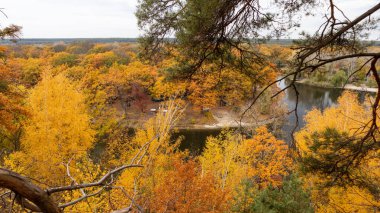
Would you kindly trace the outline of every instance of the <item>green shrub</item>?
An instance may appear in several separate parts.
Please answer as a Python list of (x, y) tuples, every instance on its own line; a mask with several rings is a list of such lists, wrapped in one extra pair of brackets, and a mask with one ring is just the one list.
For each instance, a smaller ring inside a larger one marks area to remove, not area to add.
[(333, 76), (332, 76), (330, 80), (331, 84), (335, 86), (336, 87), (342, 87), (346, 81), (347, 80), (347, 76), (345, 72), (342, 70), (337, 71)]
[(328, 80), (327, 77), (326, 73), (322, 71), (318, 71), (312, 76), (311, 80), (314, 82), (323, 82)]
[(258, 193), (254, 200), (254, 203), (252, 207), (251, 212), (260, 213), (290, 213), (288, 212), (297, 213), (310, 213), (314, 212), (311, 201), (310, 194), (309, 192), (303, 189), (301, 180), (295, 175), (291, 175), (283, 182), (283, 186), (280, 188), (276, 188), (270, 187)]
[(367, 80), (366, 84), (368, 87), (377, 88), (378, 86), (376, 80), (375, 81), (374, 77), (371, 77)]
[(232, 213), (233, 212), (253, 212), (253, 208), (255, 195), (258, 191), (258, 190), (250, 179), (246, 179), (241, 182), (239, 186), (236, 190), (236, 194), (234, 198), (233, 204), (231, 208)]

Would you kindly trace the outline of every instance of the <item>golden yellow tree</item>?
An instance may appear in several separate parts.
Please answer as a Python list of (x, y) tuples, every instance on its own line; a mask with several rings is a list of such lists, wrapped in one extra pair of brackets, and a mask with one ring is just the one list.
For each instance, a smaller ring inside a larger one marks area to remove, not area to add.
[(219, 185), (222, 189), (226, 188), (231, 191), (238, 185), (242, 178), (241, 168), (237, 160), (239, 154), (239, 149), (241, 138), (238, 136), (233, 134), (226, 130), (216, 137), (209, 137), (207, 140), (205, 150), (199, 158), (202, 166), (202, 172), (204, 175), (210, 173), (217, 177), (219, 181)]
[(86, 112), (86, 108), (83, 95), (62, 75), (52, 76), (46, 71), (42, 80), (31, 92), (29, 98), (29, 108), (32, 116), (25, 128), (25, 135), (22, 140), (21, 147), (21, 151), (11, 154), (7, 162), (8, 166), (15, 170), (46, 183), (53, 185), (64, 183), (66, 172), (64, 164), (87, 156), (87, 151), (92, 147), (94, 132), (90, 127), (90, 119)]
[[(303, 170), (309, 172), (305, 174), (306, 183), (313, 188), (312, 195), (313, 201), (316, 205), (318, 212), (367, 212), (372, 211), (380, 206), (380, 201), (376, 196), (376, 189), (379, 184), (380, 170), (378, 166), (380, 162), (378, 156), (379, 153), (369, 150), (366, 156), (354, 157), (350, 162), (352, 155), (350, 153), (359, 146), (367, 146), (367, 142), (361, 143), (361, 139), (366, 133), (366, 128), (365, 124), (372, 119), (371, 115), (371, 111), (366, 102), (362, 104), (359, 102), (357, 94), (350, 92), (344, 92), (338, 100), (338, 105), (327, 109), (323, 112), (315, 109), (309, 112), (306, 116), (306, 126), (296, 134), (296, 141), (303, 160)], [(346, 162), (354, 164), (353, 167), (347, 167)], [(368, 183), (368, 179), (371, 183), (369, 187)]]
[(150, 199), (154, 194), (153, 192), (158, 183), (163, 181), (162, 172), (169, 165), (173, 162), (174, 156), (183, 155), (180, 153), (174, 154), (178, 144), (174, 144), (170, 142), (170, 133), (182, 112), (182, 108), (172, 101), (169, 101), (169, 103), (161, 105), (161, 109), (156, 116), (147, 121), (142, 129), (137, 130), (135, 136), (123, 146), (125, 149), (122, 153), (117, 149), (121, 148), (110, 143), (107, 148), (109, 153), (116, 153), (116, 157), (112, 160), (112, 164), (125, 164), (126, 162), (143, 165), (145, 167), (135, 169), (125, 170), (120, 176), (116, 184), (118, 186), (123, 188), (124, 192), (119, 190), (115, 190), (115, 194), (112, 199), (114, 200), (115, 206), (120, 208), (131, 201), (125, 195), (125, 193), (129, 194), (132, 198), (138, 192), (139, 197), (135, 197), (137, 203), (146, 204), (143, 208), (152, 208), (149, 203)]

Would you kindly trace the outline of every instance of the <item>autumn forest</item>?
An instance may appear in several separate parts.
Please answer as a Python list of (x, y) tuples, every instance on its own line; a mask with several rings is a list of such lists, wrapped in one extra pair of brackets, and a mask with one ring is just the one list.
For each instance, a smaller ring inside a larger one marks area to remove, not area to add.
[[(380, 145), (379, 118), (380, 87), (379, 67), (380, 50), (378, 32), (380, 3), (368, 0), (367, 7), (357, 15), (348, 15), (341, 7), (343, 1), (290, 0), (270, 1), (270, 8), (255, 0), (138, 0), (134, 13), (142, 36), (131, 41), (84, 39), (65, 39), (37, 40), (23, 38), (23, 22), (0, 27), (0, 212), (195, 212), (307, 213), (312, 212), (380, 212)], [(302, 16), (318, 16), (317, 9), (323, 12), (323, 19), (312, 32), (301, 31), (295, 39), (283, 39), (288, 32), (302, 27)]]

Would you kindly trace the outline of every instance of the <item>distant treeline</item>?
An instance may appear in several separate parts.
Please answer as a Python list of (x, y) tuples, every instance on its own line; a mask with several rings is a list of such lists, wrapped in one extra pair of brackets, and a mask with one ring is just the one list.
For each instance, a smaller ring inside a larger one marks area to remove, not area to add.
[(13, 43), (22, 44), (45, 44), (62, 43), (60, 42), (67, 43), (83, 42), (98, 43), (103, 43), (124, 42), (137, 42), (137, 38), (22, 38), (20, 39), (15, 41), (7, 39), (3, 40), (0, 40), (0, 44), (15, 44)]
[[(3, 40), (0, 40), (0, 44), (15, 44), (13, 43), (22, 44), (50, 44), (63, 42), (64, 43), (86, 42), (95, 43), (103, 43), (124, 42), (129, 42), (133, 43), (138, 41), (138, 38), (22, 38), (20, 39), (15, 41), (7, 39)], [(271, 44), (290, 45), (293, 43), (294, 39), (272, 39), (264, 42), (264, 43)], [(372, 44), (370, 45), (376, 46), (380, 46), (380, 41), (367, 41)], [(168, 40), (174, 40), (174, 38), (168, 38)]]

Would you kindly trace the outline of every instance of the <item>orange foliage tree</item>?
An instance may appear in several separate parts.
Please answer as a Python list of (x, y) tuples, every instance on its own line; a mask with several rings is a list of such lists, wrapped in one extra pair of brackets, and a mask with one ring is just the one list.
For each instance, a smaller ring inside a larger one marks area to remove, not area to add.
[(22, 122), (28, 113), (24, 105), (25, 90), (23, 86), (19, 84), (17, 84), (19, 77), (17, 72), (12, 72), (10, 67), (5, 64), (0, 63), (0, 136), (1, 144), (2, 148), (6, 148), (8, 150), (19, 150)]

